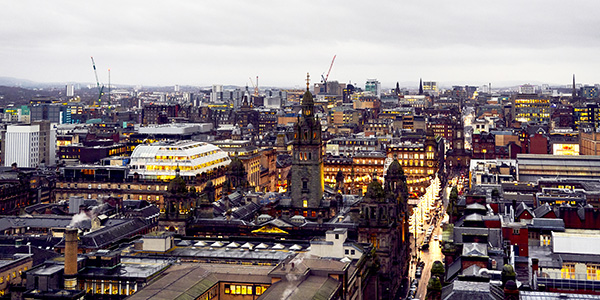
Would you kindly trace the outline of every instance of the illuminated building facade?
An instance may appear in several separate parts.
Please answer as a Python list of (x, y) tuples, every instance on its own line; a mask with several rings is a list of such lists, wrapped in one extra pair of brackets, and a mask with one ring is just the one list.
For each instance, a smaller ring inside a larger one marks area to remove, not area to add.
[(600, 108), (597, 103), (587, 103), (583, 105), (574, 105), (573, 110), (573, 120), (575, 129), (590, 128), (596, 128), (600, 127)]
[(369, 137), (370, 136), (380, 136), (387, 135), (391, 133), (392, 133), (392, 121), (388, 119), (370, 119), (364, 126), (364, 130), (365, 136)]
[(439, 170), (443, 156), (443, 150), (440, 150), (440, 141), (433, 136), (433, 132), (429, 130), (427, 135), (422, 143), (416, 143), (407, 141), (397, 144), (388, 146), (387, 151), (387, 159), (390, 160), (396, 158), (403, 169), (406, 177), (406, 183), (408, 187), (408, 191), (411, 196), (419, 196), (423, 194), (426, 188)]
[(437, 93), (438, 91), (437, 81), (423, 81), (423, 91), (427, 93)]
[(361, 92), (359, 93), (355, 93), (350, 96), (352, 100), (354, 109), (370, 109), (378, 113), (381, 107), (381, 100), (377, 97), (370, 93)]
[(324, 176), (325, 184), (333, 188), (338, 186), (336, 175), (341, 171), (343, 179), (342, 191), (350, 194), (364, 194), (373, 179), (373, 175), (379, 176), (383, 176), (384, 164), (387, 156), (381, 152), (362, 151), (346, 157), (334, 156), (329, 156), (324, 159)]
[(380, 145), (378, 139), (374, 137), (357, 137), (353, 138), (334, 138), (327, 141), (326, 148), (326, 153), (334, 155), (354, 155), (354, 154), (366, 151), (375, 151), (379, 149)]
[(111, 156), (118, 156), (125, 155), (127, 151), (127, 148), (125, 144), (116, 144), (108, 146), (100, 146), (88, 147), (80, 144), (68, 145), (59, 147), (59, 158), (60, 162), (73, 161), (77, 163), (89, 164), (97, 162), (104, 158)]
[(247, 174), (247, 179), (250, 186), (259, 187), (260, 185), (261, 157), (261, 150), (255, 146), (248, 140), (238, 140), (226, 139), (228, 140), (215, 141), (214, 144), (231, 157), (237, 157), (243, 164)]
[(361, 117), (360, 111), (351, 108), (341, 107), (333, 107), (329, 112), (329, 124), (336, 126), (344, 126), (352, 124), (359, 124)]
[(512, 97), (512, 115), (515, 121), (528, 122), (532, 121), (537, 123), (550, 122), (551, 104), (549, 98), (544, 98), (534, 94), (518, 94)]
[(147, 145), (140, 145), (135, 148), (131, 156), (131, 161), (130, 165), (131, 171), (141, 179), (158, 180), (170, 180), (175, 178), (177, 169), (180, 170), (181, 177), (187, 180), (193, 179), (201, 174), (223, 167), (228, 166), (231, 161), (226, 152), (214, 145), (202, 142), (188, 141), (180, 141), (172, 144), (164, 143), (159, 143)]
[[(145, 200), (156, 205), (164, 212), (164, 196), (168, 188), (169, 180), (156, 180), (142, 179), (132, 170), (124, 166), (77, 165), (79, 166), (69, 166), (62, 168), (56, 183), (53, 194), (56, 202), (63, 200), (67, 200), (72, 196), (79, 196), (85, 199), (98, 199), (104, 197), (109, 197), (120, 198), (124, 200)], [(226, 179), (226, 174), (227, 168), (223, 167), (210, 172), (201, 174), (200, 176), (186, 180), (187, 185), (194, 187), (198, 191), (202, 191), (209, 180), (213, 183), (217, 197), (220, 196), (222, 186)]]
[(405, 105), (410, 106), (414, 108), (425, 108), (430, 106), (431, 104), (431, 99), (429, 96), (421, 95), (402, 95), (404, 96), (399, 96), (399, 105), (403, 106)]

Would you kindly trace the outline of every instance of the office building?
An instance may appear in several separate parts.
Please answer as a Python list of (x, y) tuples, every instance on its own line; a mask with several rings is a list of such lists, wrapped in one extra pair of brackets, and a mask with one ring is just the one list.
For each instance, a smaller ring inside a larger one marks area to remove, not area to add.
[(374, 95), (378, 98), (380, 98), (381, 94), (381, 83), (376, 79), (368, 79), (366, 82), (365, 87), (365, 91), (368, 92), (372, 93)]
[(514, 120), (521, 122), (535, 122), (537, 123), (550, 122), (550, 108), (551, 104), (549, 98), (545, 98), (534, 94), (518, 94), (512, 97), (512, 115)]
[(129, 173), (136, 173), (141, 179), (162, 180), (170, 180), (175, 178), (176, 172), (180, 172), (181, 177), (187, 180), (193, 179), (198, 175), (217, 169), (228, 166), (231, 161), (227, 153), (216, 146), (204, 142), (184, 141), (179, 141), (175, 143), (158, 143), (137, 146), (132, 153), (130, 166), (132, 171)]
[(39, 122), (29, 125), (9, 125), (6, 130), (3, 153), (4, 157), (4, 166), (11, 166), (14, 162), (19, 167), (25, 167), (36, 168), (42, 164), (49, 165), (54, 165), (56, 162), (56, 131), (55, 124), (47, 122)]

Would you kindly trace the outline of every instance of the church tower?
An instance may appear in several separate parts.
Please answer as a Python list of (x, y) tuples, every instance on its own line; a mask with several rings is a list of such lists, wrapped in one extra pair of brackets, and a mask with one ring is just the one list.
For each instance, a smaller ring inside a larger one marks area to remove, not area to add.
[[(303, 96), (301, 103), (301, 107), (302, 111), (294, 128), (293, 153), (291, 172), (290, 190), (293, 208), (302, 209), (313, 212), (320, 207), (321, 199), (323, 195), (324, 185), (322, 147), (321, 130), (321, 124), (314, 114), (314, 106), (313, 97), (309, 89), (309, 80), (307, 75), (307, 89)], [(309, 212), (308, 218), (312, 217)]]
[(408, 276), (408, 269), (410, 257), (410, 243), (408, 227), (409, 212), (408, 203), (408, 192), (406, 184), (406, 177), (398, 160), (394, 159), (388, 168), (383, 186), (375, 179), (370, 183), (360, 205), (360, 214), (358, 230), (358, 243), (372, 243), (380, 264), (377, 276), (377, 295), (368, 295), (375, 299), (392, 299), (400, 287), (402, 280)]

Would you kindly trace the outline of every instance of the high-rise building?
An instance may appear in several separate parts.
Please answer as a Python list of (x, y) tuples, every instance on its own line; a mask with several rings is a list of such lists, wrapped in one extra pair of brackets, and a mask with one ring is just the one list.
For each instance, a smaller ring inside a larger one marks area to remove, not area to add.
[(222, 102), (223, 100), (223, 86), (221, 85), (213, 85), (212, 88), (210, 95), (210, 102), (214, 103), (215, 102)]
[(424, 92), (433, 93), (431, 92), (435, 93), (438, 92), (438, 88), (437, 83), (436, 81), (423, 81), (423, 88)]
[(597, 98), (599, 96), (598, 87), (594, 86), (586, 85), (580, 88), (580, 95), (582, 98), (589, 99)]
[(380, 98), (381, 92), (381, 83), (376, 79), (368, 79), (366, 82), (365, 87), (365, 91), (373, 93), (376, 97)]
[(19, 167), (25, 167), (34, 168), (41, 165), (39, 164), (54, 165), (56, 161), (56, 131), (55, 124), (47, 122), (36, 122), (30, 125), (11, 125), (7, 126), (3, 151), (4, 159), (4, 166), (11, 166), (14, 162)]
[(66, 87), (66, 96), (69, 97), (73, 97), (74, 95), (74, 85), (72, 84), (67, 84)]
[(318, 119), (315, 117), (313, 97), (309, 90), (307, 84), (307, 89), (301, 101), (302, 113), (294, 129), (293, 154), (291, 172), (291, 181), (290, 185), (292, 204), (293, 208), (303, 209), (304, 217), (316, 218), (317, 211), (320, 206), (324, 190), (323, 162), (322, 151), (321, 125)]
[(41, 121), (45, 120), (49, 121), (53, 123), (63, 124), (67, 124), (71, 123), (71, 110), (69, 110), (69, 106), (64, 105), (60, 103), (44, 103), (40, 104), (35, 104), (31, 106), (30, 111), (30, 121)]

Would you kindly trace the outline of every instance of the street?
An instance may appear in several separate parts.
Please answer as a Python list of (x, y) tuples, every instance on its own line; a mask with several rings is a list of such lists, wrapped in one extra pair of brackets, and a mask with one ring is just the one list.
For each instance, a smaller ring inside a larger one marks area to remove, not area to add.
[[(442, 233), (441, 224), (443, 220), (448, 218), (445, 212), (450, 192), (450, 187), (444, 187), (440, 197), (438, 197), (441, 187), (438, 178), (432, 183), (413, 212), (410, 225), (413, 233), (413, 238), (411, 238), (411, 247), (415, 256), (417, 256), (417, 260), (412, 259), (409, 271), (411, 282), (415, 275), (418, 259), (424, 263), (421, 273), (421, 278), (417, 278), (419, 282), (417, 291), (414, 298), (419, 299), (424, 299), (427, 291), (427, 285), (430, 278), (430, 270), (434, 261), (438, 260), (443, 262), (443, 258), (440, 246), (440, 240)], [(424, 242), (430, 246), (423, 247)], [(417, 241), (413, 240), (416, 235)]]

